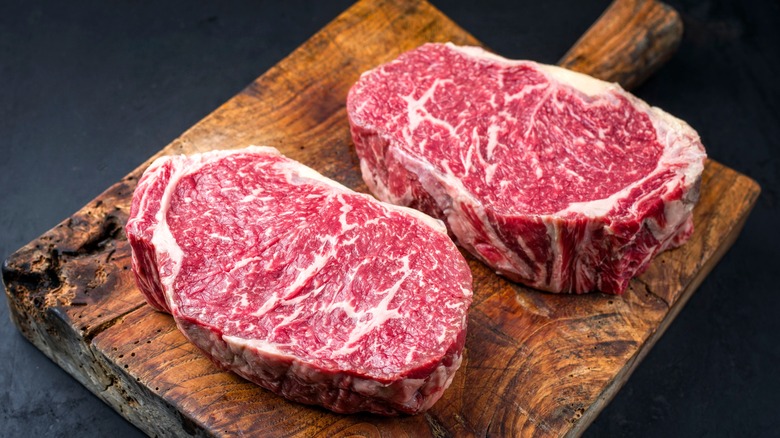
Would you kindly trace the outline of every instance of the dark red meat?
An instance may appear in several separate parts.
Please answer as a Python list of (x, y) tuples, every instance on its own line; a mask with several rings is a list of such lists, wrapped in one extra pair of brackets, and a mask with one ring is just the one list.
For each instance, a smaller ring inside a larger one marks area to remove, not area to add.
[(692, 232), (692, 212), (706, 155), (697, 135), (687, 124), (623, 91), (619, 86), (556, 67), (525, 61), (510, 61), (475, 47), (460, 47), (449, 44), (427, 44), (364, 74), (349, 92), (347, 107), (352, 133), (366, 184), (380, 200), (413, 207), (445, 221), (458, 243), (501, 274), (530, 286), (554, 292), (585, 292), (595, 290), (622, 294), (631, 278), (641, 272), (657, 252), (683, 243)]
[(219, 365), (292, 400), (320, 405), (338, 412), (368, 411), (382, 414), (415, 413), (429, 408), (442, 394), (460, 363), (465, 337), (467, 311), (471, 301), (471, 273), (440, 222), (415, 211), (378, 202), (368, 195), (358, 194), (285, 157), (272, 148), (252, 147), (237, 151), (218, 151), (192, 156), (163, 157), (154, 162), (137, 185), (126, 231), (133, 249), (133, 265), (138, 284), (152, 306), (172, 314), (182, 332)]

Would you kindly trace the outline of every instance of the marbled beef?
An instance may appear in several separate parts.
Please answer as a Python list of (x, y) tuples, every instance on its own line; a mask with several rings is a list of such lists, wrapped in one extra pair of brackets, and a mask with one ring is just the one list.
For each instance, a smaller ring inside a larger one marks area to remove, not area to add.
[(630, 279), (643, 271), (656, 253), (683, 243), (693, 231), (692, 208), (697, 199), (705, 153), (698, 136), (687, 124), (623, 91), (619, 86), (556, 67), (502, 58), (476, 47), (460, 47), (450, 44), (426, 44), (362, 75), (349, 92), (347, 108), (352, 134), (366, 184), (380, 200), (413, 207), (445, 221), (457, 242), (503, 276), (546, 291), (580, 293), (595, 290), (619, 294), (625, 290)]
[(181, 331), (215, 363), (294, 401), (320, 405), (341, 413), (367, 411), (381, 414), (416, 413), (428, 408), (442, 395), (460, 364), (471, 297), (471, 272), (439, 221), (411, 209), (380, 203), (368, 195), (358, 194), (265, 146), (233, 151), (216, 151), (197, 155), (162, 157), (154, 162), (139, 181), (126, 230), (132, 249), (133, 268), (140, 288), (154, 308), (171, 313)]

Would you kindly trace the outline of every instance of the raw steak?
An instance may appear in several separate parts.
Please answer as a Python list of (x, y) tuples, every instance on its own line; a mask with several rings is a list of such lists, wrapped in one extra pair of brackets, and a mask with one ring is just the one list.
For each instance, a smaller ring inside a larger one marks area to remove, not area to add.
[(705, 154), (697, 134), (687, 124), (623, 91), (619, 86), (556, 67), (502, 58), (475, 47), (460, 47), (450, 44), (426, 44), (364, 74), (349, 92), (347, 106), (352, 135), (360, 160), (363, 177), (372, 192), (381, 200), (412, 207), (444, 220), (457, 242), (495, 270), (513, 280), (547, 291), (581, 293), (594, 290), (617, 294), (624, 292), (630, 279), (644, 270), (655, 253), (682, 244), (693, 231), (691, 210), (697, 198)]
[(126, 229), (131, 246), (137, 283), (153, 307), (171, 313), (181, 331), (215, 363), (293, 401), (320, 405), (340, 413), (367, 411), (383, 414), (416, 413), (427, 409), (442, 395), (460, 364), (465, 338), (467, 311), (472, 298), (470, 269), (440, 222), (413, 210), (378, 202), (368, 195), (358, 194), (265, 146), (235, 151), (217, 151), (191, 156), (162, 157), (152, 164), (138, 183)]

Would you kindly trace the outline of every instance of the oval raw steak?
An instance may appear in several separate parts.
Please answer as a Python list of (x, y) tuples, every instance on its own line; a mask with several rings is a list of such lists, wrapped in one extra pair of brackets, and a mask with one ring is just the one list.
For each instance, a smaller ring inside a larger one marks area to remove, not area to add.
[(373, 193), (382, 200), (412, 207), (444, 220), (457, 242), (496, 271), (516, 281), (547, 291), (580, 293), (594, 290), (622, 294), (631, 278), (644, 270), (655, 253), (683, 243), (693, 231), (691, 210), (698, 197), (698, 188), (706, 155), (697, 135), (687, 124), (623, 91), (619, 86), (556, 67), (506, 59), (474, 47), (460, 47), (449, 44), (426, 44), (364, 74), (349, 92), (347, 106), (352, 136), (361, 162), (362, 176)]
[(460, 365), (472, 288), (470, 270), (440, 222), (411, 209), (384, 204), (365, 194), (356, 193), (265, 146), (233, 151), (217, 151), (191, 156), (162, 157), (154, 162), (139, 181), (126, 230), (132, 248), (133, 266), (138, 284), (152, 306), (172, 314), (180, 330), (215, 363), (293, 401), (320, 405), (341, 413), (368, 411), (382, 414), (415, 413), (429, 408), (442, 394)]

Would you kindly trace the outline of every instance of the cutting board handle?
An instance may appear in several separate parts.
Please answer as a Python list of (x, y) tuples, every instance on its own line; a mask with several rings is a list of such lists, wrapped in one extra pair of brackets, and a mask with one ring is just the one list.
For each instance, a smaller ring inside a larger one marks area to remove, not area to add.
[(601, 16), (575, 44), (559, 62), (560, 66), (591, 75), (606, 81), (617, 82), (626, 89), (632, 89), (639, 85), (666, 62), (673, 55), (680, 43), (683, 31), (683, 24), (677, 11), (666, 4), (653, 0), (614, 0)]

